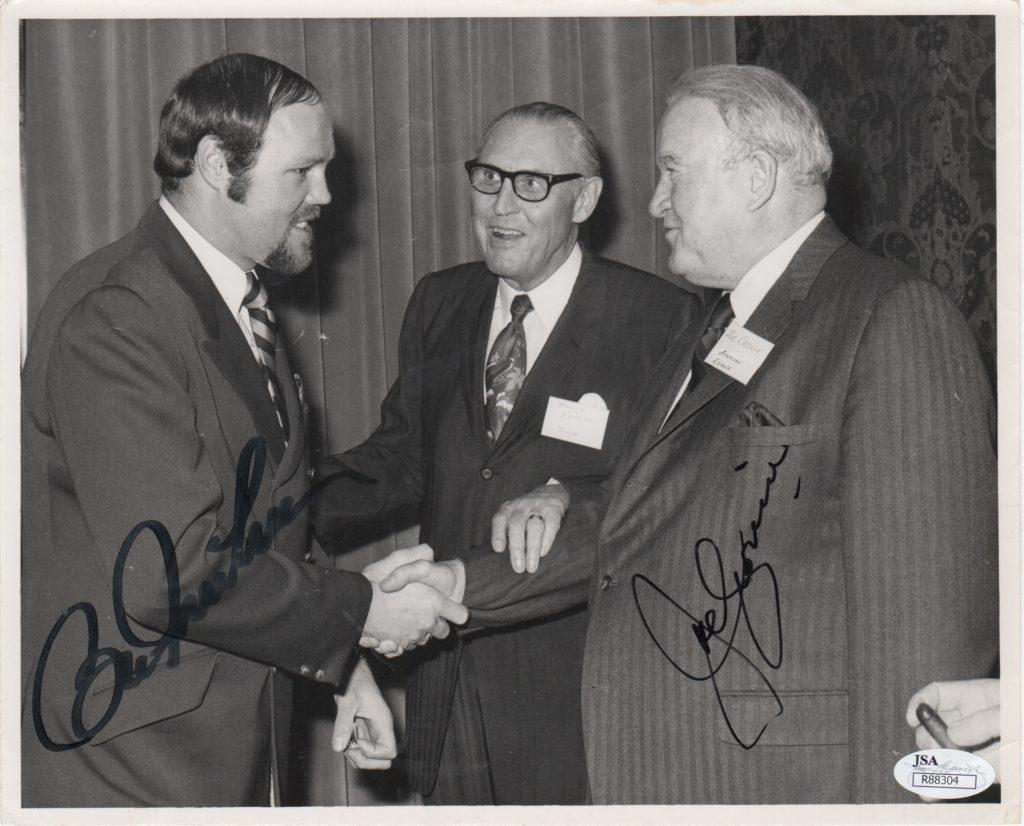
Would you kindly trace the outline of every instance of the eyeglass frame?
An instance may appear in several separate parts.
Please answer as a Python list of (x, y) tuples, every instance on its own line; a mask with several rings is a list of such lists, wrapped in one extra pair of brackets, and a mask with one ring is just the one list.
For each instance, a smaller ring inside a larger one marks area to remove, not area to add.
[[(528, 203), (540, 203), (547, 199), (551, 192), (551, 188), (557, 184), (587, 177), (580, 173), (551, 174), (529, 170), (521, 170), (509, 172), (493, 165), (479, 162), (476, 158), (464, 162), (471, 186), (475, 191), (488, 195), (496, 195), (500, 193), (506, 179), (512, 180), (512, 190), (516, 197)], [(522, 197), (516, 190), (516, 178), (521, 175), (528, 175), (545, 180), (547, 184), (547, 190), (542, 198), (534, 200)], [(496, 172), (502, 180), (497, 191), (491, 192), (481, 190), (473, 184), (473, 168), (483, 168)]]

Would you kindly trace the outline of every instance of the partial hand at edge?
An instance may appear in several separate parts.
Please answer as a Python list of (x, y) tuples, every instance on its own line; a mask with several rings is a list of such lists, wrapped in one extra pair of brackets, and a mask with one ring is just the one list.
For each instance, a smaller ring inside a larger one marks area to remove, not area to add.
[(570, 498), (568, 490), (560, 484), (552, 483), (538, 487), (529, 494), (504, 502), (492, 518), (491, 542), (493, 550), (500, 553), (508, 549), (511, 566), (518, 574), (526, 571), (532, 573), (537, 570), (540, 558), (549, 552), (561, 525), (562, 518), (569, 506)]
[[(931, 706), (947, 724), (947, 733), (952, 743), (958, 748), (975, 752), (986, 759), (995, 769), (998, 783), (1000, 770), (1000, 679), (975, 679), (970, 680), (930, 683), (912, 696), (906, 709), (906, 722), (915, 729), (915, 741), (920, 749), (939, 748), (938, 744), (917, 720), (916, 707), (922, 702)], [(922, 795), (922, 799), (932, 800)]]
[(344, 693), (335, 695), (337, 712), (332, 738), (332, 748), (335, 752), (344, 750), (346, 758), (353, 767), (363, 769), (387, 769), (398, 754), (392, 714), (379, 689), (367, 663), (361, 659), (355, 667)]

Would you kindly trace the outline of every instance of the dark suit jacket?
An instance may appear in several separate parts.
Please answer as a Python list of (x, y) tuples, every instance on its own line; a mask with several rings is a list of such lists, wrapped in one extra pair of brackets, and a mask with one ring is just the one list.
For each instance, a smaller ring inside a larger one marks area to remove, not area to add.
[(914, 801), (892, 778), (894, 760), (915, 748), (903, 715), (908, 697), (929, 681), (976, 677), (988, 673), (997, 651), (997, 525), (993, 403), (974, 340), (960, 313), (936, 288), (892, 262), (869, 255), (849, 243), (827, 218), (806, 241), (746, 326), (775, 346), (746, 387), (713, 369), (658, 431), (687, 370), (703, 320), (684, 331), (658, 368), (636, 427), (607, 486), (603, 507), (584, 500), (535, 576), (515, 578), (485, 557), (469, 561), (466, 601), (478, 621), (511, 622), (558, 605), (557, 593), (588, 577), (592, 587), (583, 697), (591, 787), (596, 803), (781, 803)]
[[(552, 476), (584, 485), (605, 478), (615, 455), (628, 436), (633, 407), (673, 330), (695, 316), (696, 299), (665, 281), (617, 263), (587, 255), (566, 308), (527, 377), (509, 419), (492, 451), (485, 433), (483, 391), (485, 352), (498, 279), (481, 263), (466, 264), (422, 278), (410, 299), (400, 339), (400, 375), (383, 402), (380, 426), (365, 443), (327, 461), (324, 474), (351, 468), (379, 480), (373, 487), (344, 481), (319, 496), (318, 532), (324, 536), (351, 521), (410, 502), (421, 503), (421, 541), (432, 544), (437, 559), (464, 555), (471, 546), (483, 545), (508, 567), (508, 558), (490, 551), (490, 519), (502, 502), (545, 483)], [(407, 696), (408, 752), (412, 782), (425, 794), (433, 788), (459, 664), (460, 644), (453, 638), (434, 644), (418, 661)], [(478, 668), (479, 689), (505, 690), (513, 703), (516, 686), (526, 682), (548, 688), (554, 697), (565, 695), (576, 713), (579, 672), (555, 656), (514, 676), (510, 659), (530, 652), (515, 652), (516, 633), (497, 641), (472, 641), (487, 667)], [(550, 396), (576, 400), (588, 392), (599, 393), (611, 411), (602, 448), (597, 450), (539, 435)], [(579, 661), (586, 621), (580, 616), (530, 638), (532, 644)], [(569, 726), (539, 733), (544, 738), (580, 736)], [(583, 583), (566, 606), (585, 602)], [(532, 753), (543, 755), (542, 742)]]
[[(301, 502), (308, 485), (303, 418), (286, 352), (277, 353), (278, 376), (292, 426), (287, 448), (262, 373), (234, 319), (195, 256), (156, 204), (131, 234), (77, 264), (54, 290), (39, 317), (23, 374), (23, 520), (22, 599), (24, 687), (23, 796), (24, 805), (235, 805), (267, 803), (272, 753), (278, 749), (277, 777), (283, 778), (291, 683), (278, 669), (331, 682), (342, 681), (369, 604), (370, 590), (365, 578), (307, 564), (307, 523)], [(255, 436), (266, 446), (265, 463), (254, 455), (236, 491), (236, 468), (244, 447)], [(161, 633), (177, 618), (173, 645), (160, 644)], [(88, 741), (66, 751), (43, 748), (46, 740), (58, 745)], [(181, 610), (172, 610), (175, 578), (180, 592)], [(135, 527), (149, 520), (134, 543), (125, 542)], [(94, 621), (92, 653), (85, 630)], [(114, 669), (118, 650), (130, 656)], [(79, 670), (83, 663), (96, 665), (91, 675)]]

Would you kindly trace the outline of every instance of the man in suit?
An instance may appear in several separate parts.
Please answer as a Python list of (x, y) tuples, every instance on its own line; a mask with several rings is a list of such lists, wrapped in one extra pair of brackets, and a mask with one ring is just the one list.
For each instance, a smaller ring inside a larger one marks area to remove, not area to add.
[(894, 762), (915, 747), (903, 722), (906, 698), (921, 684), (987, 673), (996, 655), (998, 636), (996, 480), (993, 401), (972, 335), (959, 312), (935, 287), (893, 262), (869, 255), (849, 242), (823, 212), (831, 152), (817, 113), (801, 94), (778, 74), (753, 66), (714, 66), (686, 73), (674, 84), (658, 134), (659, 180), (649, 209), (665, 226), (673, 270), (697, 285), (723, 291), (720, 299), (678, 337), (654, 374), (601, 502), (576, 495), (551, 552), (534, 575), (500, 574), (502, 557), (477, 555), (444, 567), (402, 566), (381, 584), (389, 589), (421, 576), (442, 588), (446, 577), (459, 582), (474, 625), (521, 621), (556, 608), (589, 580), (591, 606), (581, 693), (591, 786), (594, 803), (783, 803), (912, 801), (893, 779)]
[[(421, 506), (421, 537), (442, 561), (491, 542), (491, 517), (504, 501), (556, 478), (588, 485), (604, 477), (627, 434), (632, 408), (674, 329), (692, 316), (695, 299), (661, 279), (580, 250), (577, 230), (596, 207), (602, 187), (594, 134), (573, 111), (540, 101), (502, 113), (486, 131), (476, 157), (467, 163), (474, 232), (484, 260), (428, 275), (419, 282), (409, 303), (400, 339), (399, 375), (383, 404), (380, 425), (366, 442), (326, 462), (325, 473), (354, 471), (379, 481), (373, 486), (357, 485), (349, 478), (320, 489), (317, 526), (321, 538), (354, 521), (410, 502)], [(431, 804), (583, 804), (587, 791), (579, 694), (586, 617), (582, 587), (557, 616), (459, 640), (450, 637), (416, 655), (407, 695), (408, 765), (412, 782)], [(343, 697), (338, 708), (343, 741), (351, 718)], [(535, 569), (539, 550), (528, 560), (518, 554), (522, 568)], [(531, 534), (531, 543), (538, 548), (543, 537)]]
[[(386, 595), (364, 576), (310, 564), (305, 503), (308, 490), (306, 440), (297, 383), (256, 269), (290, 275), (307, 269), (313, 254), (313, 224), (329, 198), (324, 169), (334, 153), (331, 117), (311, 83), (278, 63), (242, 53), (217, 59), (182, 78), (162, 111), (156, 167), (163, 193), (132, 233), (78, 263), (55, 288), (38, 318), (23, 375), (23, 806), (262, 805), (282, 799), (292, 675), (344, 686), (360, 635), (397, 636), (408, 644), (428, 633), (445, 636), (447, 618), (460, 622), (466, 610), (430, 589)], [(374, 689), (362, 679), (359, 698), (378, 728), (390, 730), (390, 718), (375, 705)]]

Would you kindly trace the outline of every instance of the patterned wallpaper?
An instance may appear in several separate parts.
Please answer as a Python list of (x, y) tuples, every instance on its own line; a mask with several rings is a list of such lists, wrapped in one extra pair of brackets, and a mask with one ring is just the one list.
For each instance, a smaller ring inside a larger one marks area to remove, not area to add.
[(801, 17), (737, 18), (737, 61), (770, 67), (788, 77), (817, 104), (833, 146), (835, 165), (829, 188), (829, 210), (839, 225), (856, 242), (880, 254), (903, 261), (942, 288), (962, 310), (978, 340), (990, 378), (995, 381), (996, 310), (995, 47), (994, 18), (987, 16), (919, 16), (911, 17)]

